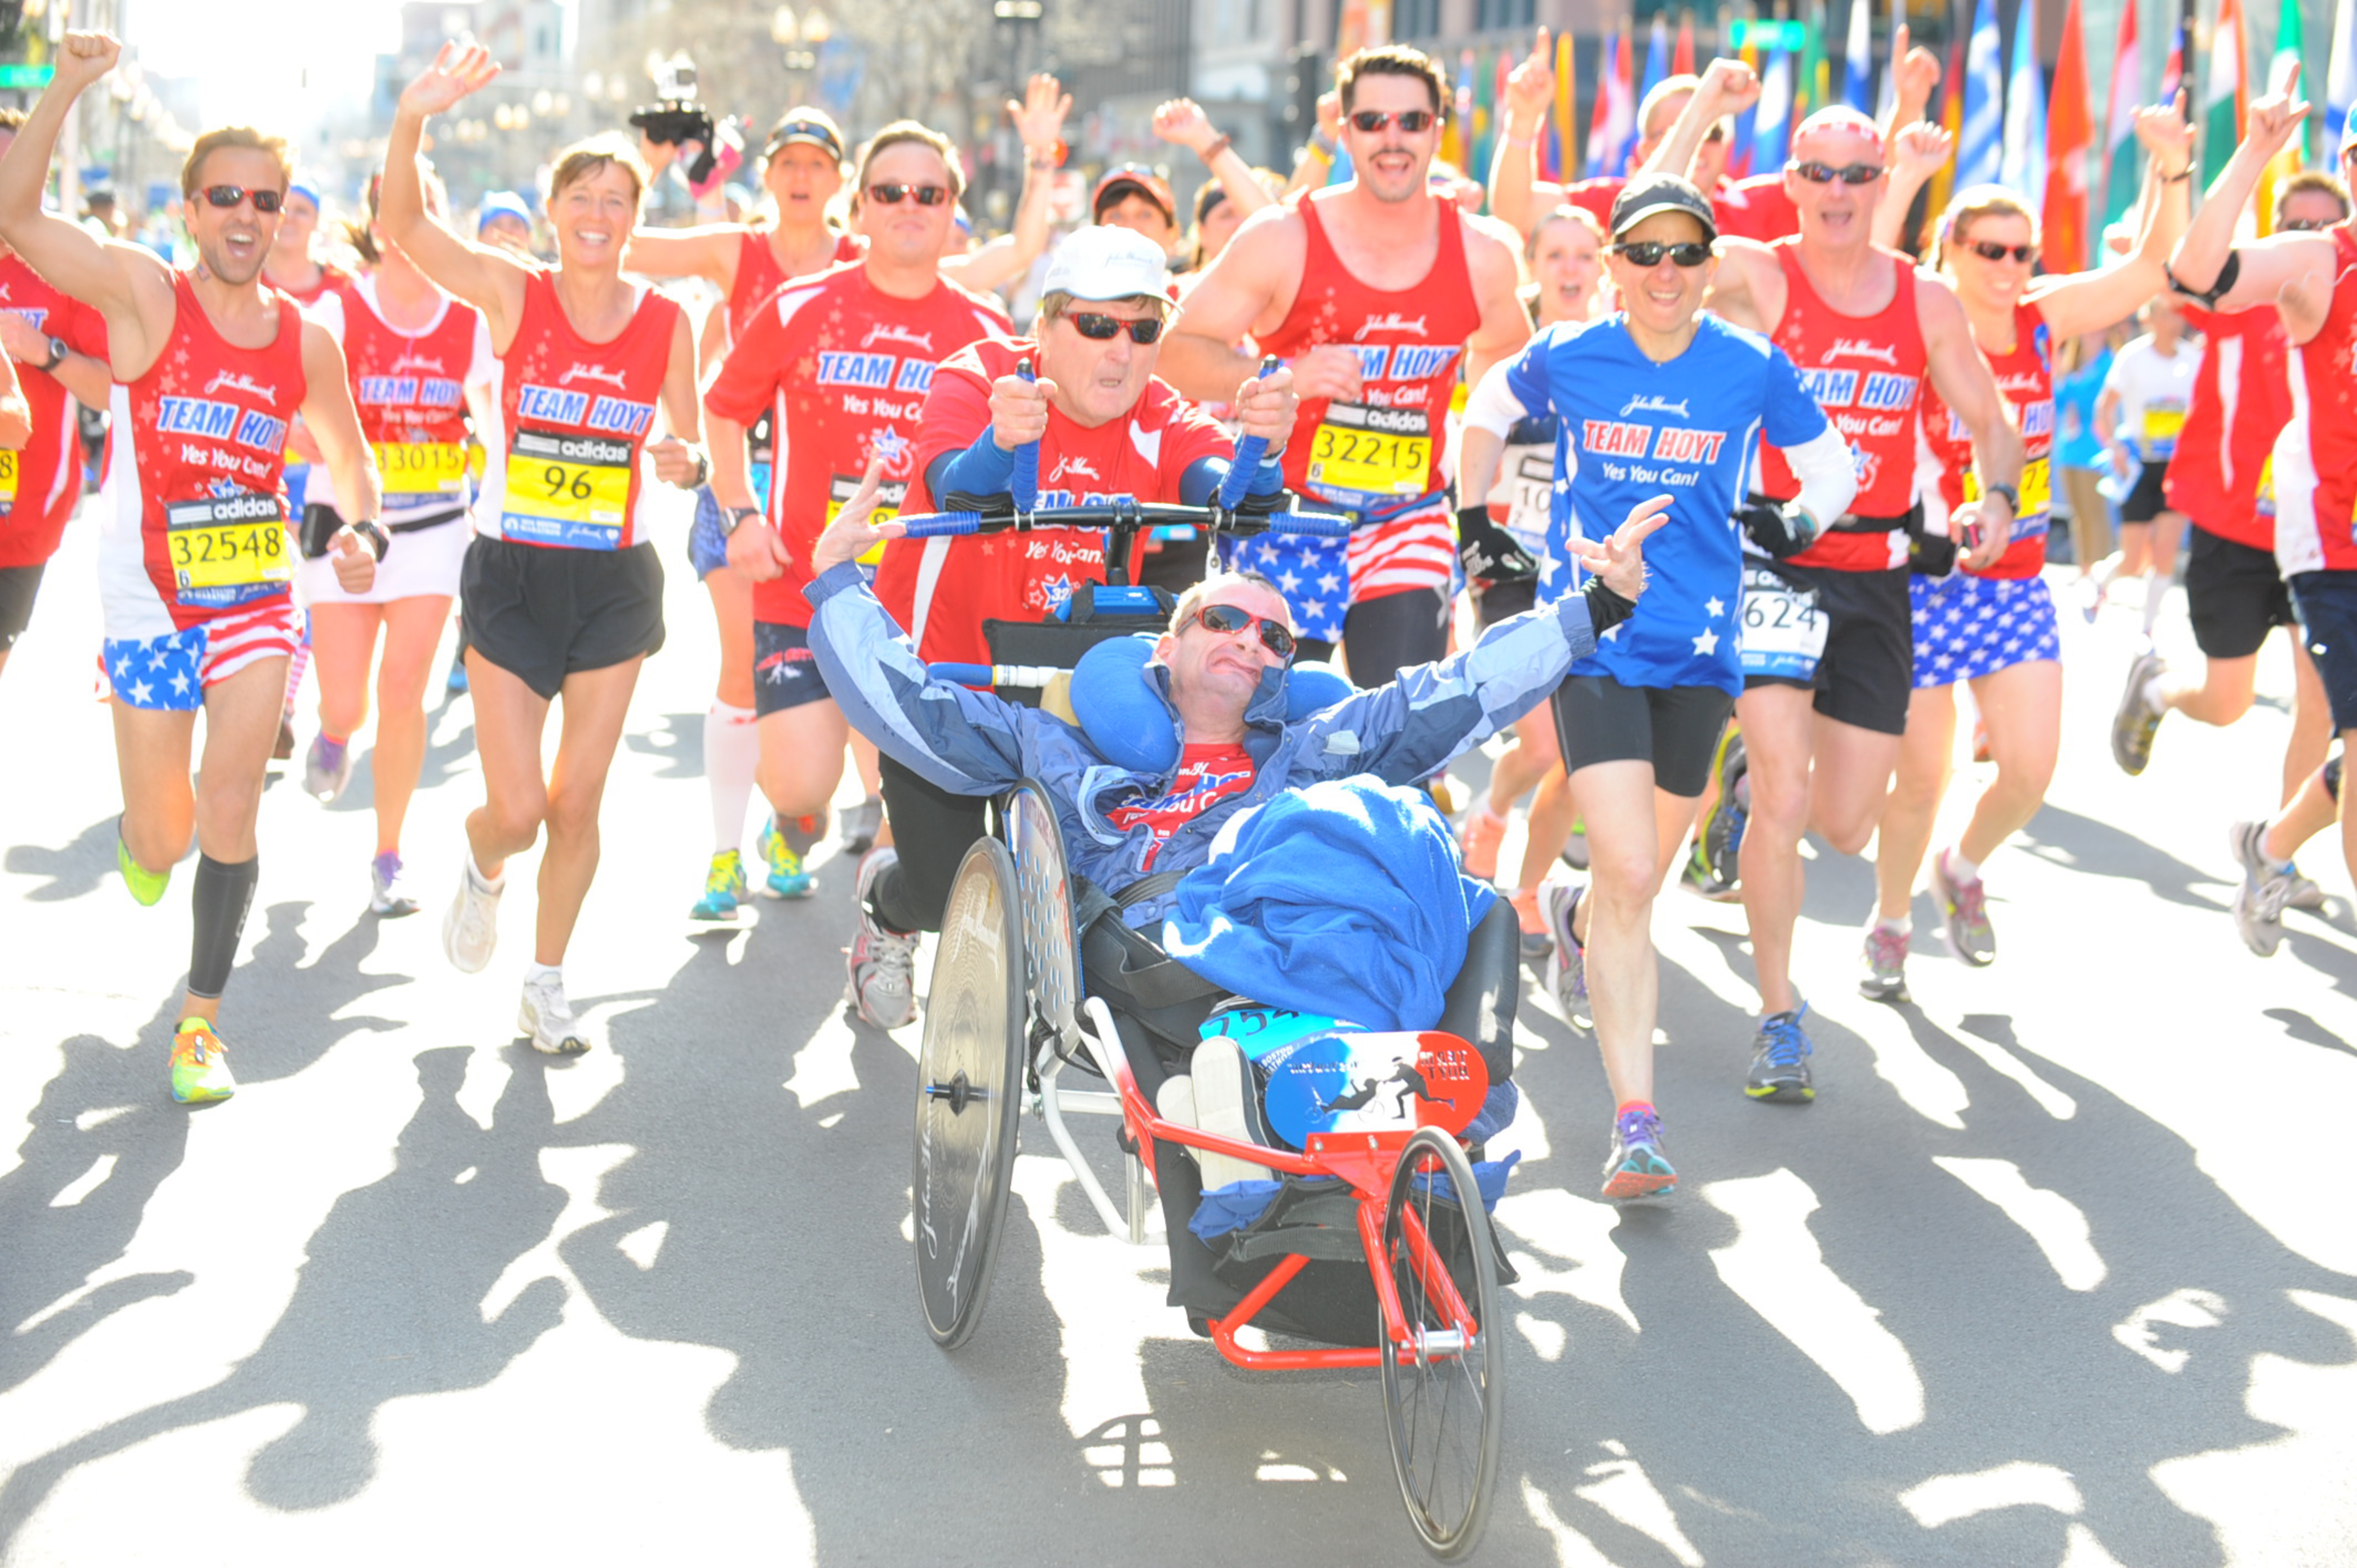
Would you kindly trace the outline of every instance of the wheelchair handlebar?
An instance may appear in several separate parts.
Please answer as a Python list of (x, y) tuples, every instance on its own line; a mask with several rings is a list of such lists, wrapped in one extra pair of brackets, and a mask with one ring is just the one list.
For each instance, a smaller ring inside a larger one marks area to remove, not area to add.
[(959, 662), (933, 662), (927, 666), (929, 675), (937, 680), (972, 687), (1046, 688), (1056, 677), (1071, 673), (1070, 670), (1043, 666), (985, 664)]
[(1340, 514), (1276, 510), (1263, 514), (1239, 513), (1222, 506), (1103, 504), (1089, 506), (1048, 507), (1026, 513), (985, 513), (973, 510), (900, 516), (906, 537), (955, 536), (1023, 529), (1137, 529), (1170, 525), (1207, 526), (1217, 532), (1236, 535), (1267, 532), (1337, 538), (1347, 537), (1354, 526), (1352, 519)]

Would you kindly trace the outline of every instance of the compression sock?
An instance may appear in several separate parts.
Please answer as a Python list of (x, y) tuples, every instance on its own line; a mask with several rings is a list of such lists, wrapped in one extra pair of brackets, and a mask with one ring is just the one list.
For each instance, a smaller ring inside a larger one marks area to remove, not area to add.
[(287, 682), (282, 704), (282, 718), (290, 722), (296, 711), (299, 691), (311, 657), (311, 647), (307, 627), (306, 633), (294, 650), (290, 660)]
[(2169, 585), (2169, 580), (2154, 569), (2148, 569), (2144, 575), (2147, 586), (2143, 612), (2143, 632), (2148, 639), (2154, 629)]
[(258, 878), (258, 857), (230, 865), (200, 854), (193, 886), (193, 938), (188, 990), (191, 995), (205, 999), (220, 998), (231, 970)]
[(759, 751), (758, 727), (754, 710), (715, 701), (707, 713), (703, 734), (704, 760), (711, 799), (716, 854), (740, 848), (744, 823), (755, 779)]

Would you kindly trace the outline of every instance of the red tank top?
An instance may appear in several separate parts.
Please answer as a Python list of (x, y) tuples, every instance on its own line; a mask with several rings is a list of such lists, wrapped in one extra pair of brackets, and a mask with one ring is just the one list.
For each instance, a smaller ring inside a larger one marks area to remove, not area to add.
[[(749, 319), (788, 279), (770, 243), (770, 231), (748, 229), (743, 231), (735, 281), (726, 303), (732, 342), (742, 334)], [(858, 241), (847, 233), (838, 237), (828, 266), (864, 259)]]
[(470, 424), (462, 390), (474, 356), (480, 318), (475, 307), (446, 296), (438, 317), (414, 336), (388, 324), (376, 309), (374, 287), (365, 281), (344, 292), (342, 345), (363, 434), (371, 445), (382, 478), (384, 517), (388, 524), (424, 523), (433, 513), (464, 510), (468, 489), (468, 440)]
[(1367, 285), (1349, 272), (1326, 235), (1316, 201), (1305, 196), (1296, 204), (1306, 229), (1306, 260), (1298, 292), (1283, 322), (1261, 341), (1264, 351), (1288, 359), (1310, 349), (1336, 343), (1358, 355), (1363, 385), (1361, 402), (1302, 399), (1283, 463), (1288, 487), (1340, 505), (1363, 508), (1410, 501), (1443, 489), (1444, 424), (1466, 342), (1480, 325), (1480, 312), (1465, 261), (1462, 216), (1441, 201), (1438, 248), (1431, 271), (1408, 290), (1384, 291)]
[(511, 345), (499, 358), (502, 440), (488, 466), (477, 530), (486, 535), (541, 546), (605, 550), (625, 549), (639, 542), (639, 510), (644, 481), (640, 460), (660, 401), (681, 307), (655, 289), (643, 288), (626, 328), (609, 342), (590, 342), (576, 332), (558, 303), (550, 269), (534, 268), (528, 278), (522, 316)]
[[(1807, 387), (1854, 451), (1859, 485), (1847, 521), (1869, 525), (1834, 531), (1793, 560), (1800, 564), (1856, 571), (1883, 570), (1905, 564), (1905, 541), (1897, 532), (1912, 508), (1917, 440), (1916, 404), (1927, 367), (1910, 267), (1899, 258), (1889, 258), (1897, 274), (1892, 301), (1873, 317), (1853, 317), (1835, 312), (1823, 302), (1799, 264), (1796, 238), (1772, 243), (1787, 283), (1787, 305), (1770, 337), (1792, 360)], [(1799, 493), (1799, 483), (1780, 452), (1763, 443), (1760, 490), (1773, 499), (1791, 499)]]
[(2334, 252), (2334, 286), (2327, 319), (2315, 338), (2289, 349), (2292, 416), (2275, 446), (2273, 474), (2276, 508), (2275, 545), (2279, 567), (2287, 576), (2309, 570), (2357, 571), (2357, 539), (2352, 539), (2352, 518), (2357, 518), (2357, 380), (2352, 380), (2352, 350), (2357, 349), (2357, 235), (2346, 224), (2329, 231)]
[[(2051, 457), (2055, 423), (2051, 333), (2037, 306), (2024, 302), (2015, 307), (2013, 349), (2002, 354), (1982, 350), (2004, 395), (2013, 408), (2024, 444), (2024, 464), (2019, 487), (2020, 507), (2007, 553), (1980, 575), (2001, 578), (2027, 578), (2042, 570), (2051, 492)], [(1945, 510), (1952, 511), (1979, 495), (1968, 431), (1927, 382), (1921, 392), (1922, 435), (1938, 464), (1937, 484)]]
[(311, 306), (329, 292), (343, 293), (356, 281), (353, 274), (339, 267), (324, 263), (320, 264), (318, 281), (307, 290), (299, 291), (285, 289), (279, 290), (303, 307)]
[[(19, 363), (16, 370), (32, 417), (32, 432), (22, 452), (0, 451), (0, 569), (40, 564), (52, 555), (82, 490), (82, 461), (71, 399), (64, 384), (32, 363)], [(34, 330), (62, 340), (73, 350), (104, 359), (107, 348), (104, 320), (94, 309), (50, 287), (17, 255), (0, 256), (0, 308), (22, 317)]]
[(2205, 532), (2264, 552), (2273, 549), (2276, 505), (2267, 480), (2268, 456), (2291, 411), (2287, 379), (2288, 343), (2280, 311), (2271, 304), (2239, 312), (2212, 312), (2179, 300), (2188, 327), (2203, 334), (2203, 352), (2164, 484), (2167, 503)]
[(265, 288), (277, 308), (277, 334), (267, 347), (248, 349), (231, 344), (215, 330), (186, 273), (174, 272), (174, 328), (154, 365), (135, 381), (113, 384), (114, 439), (128, 437), (129, 485), (117, 452), (117, 504), (136, 510), (145, 569), (179, 630), (227, 610), (288, 595), (294, 564), (282, 485), (285, 445), (291, 422), (307, 395), (302, 363), (302, 317), (293, 300)]

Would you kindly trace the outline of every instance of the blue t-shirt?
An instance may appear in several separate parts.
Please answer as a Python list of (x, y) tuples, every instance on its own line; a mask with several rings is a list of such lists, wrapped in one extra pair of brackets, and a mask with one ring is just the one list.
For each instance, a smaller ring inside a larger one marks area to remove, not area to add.
[(2094, 408), (2113, 362), (2114, 353), (2107, 346), (2095, 358), (2082, 364), (2078, 371), (2054, 380), (2052, 388), (2057, 421), (2053, 459), (2058, 467), (2096, 468), (2104, 467), (2108, 458), (2094, 427)]
[(1573, 675), (1608, 675), (1626, 686), (1714, 686), (1733, 695), (1742, 689), (1738, 645), (1742, 557), (1734, 511), (1760, 435), (1783, 449), (1813, 441), (1830, 425), (1787, 355), (1765, 338), (1705, 315), (1687, 350), (1667, 363), (1654, 364), (1635, 344), (1620, 314), (1588, 324), (1559, 323), (1534, 336), (1508, 368), (1507, 387), (1529, 413), (1554, 413), (1559, 421), (1545, 597), (1576, 589), (1583, 574), (1566, 543), (1569, 538), (1607, 539), (1638, 503), (1665, 492), (1674, 498), (1668, 524), (1645, 541), (1648, 585), (1631, 618), (1605, 634), (1596, 653), (1571, 667)]

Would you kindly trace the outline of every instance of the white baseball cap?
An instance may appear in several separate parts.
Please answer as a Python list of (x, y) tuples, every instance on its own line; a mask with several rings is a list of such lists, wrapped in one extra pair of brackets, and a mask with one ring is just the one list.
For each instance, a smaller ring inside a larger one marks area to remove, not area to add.
[(1076, 299), (1103, 302), (1142, 295), (1168, 299), (1168, 259), (1164, 250), (1134, 231), (1115, 227), (1090, 226), (1079, 229), (1060, 243), (1052, 253), (1043, 285), (1043, 292), (1067, 294)]

